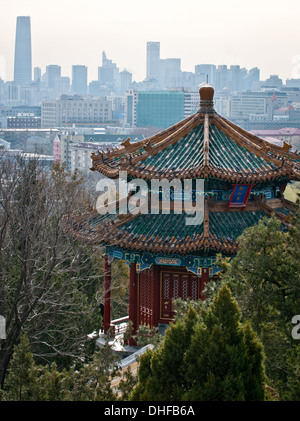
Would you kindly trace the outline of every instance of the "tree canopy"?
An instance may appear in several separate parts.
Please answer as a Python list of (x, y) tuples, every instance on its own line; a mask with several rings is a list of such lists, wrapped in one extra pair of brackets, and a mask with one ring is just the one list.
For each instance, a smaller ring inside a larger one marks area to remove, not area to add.
[(228, 287), (224, 285), (207, 310), (202, 309), (199, 316), (191, 305), (183, 319), (178, 321), (169, 327), (161, 344), (156, 350), (149, 351), (141, 357), (139, 371), (138, 383), (130, 396), (131, 400), (159, 400), (178, 401), (195, 400), (199, 401), (210, 400), (264, 400), (264, 359), (262, 346), (251, 326), (241, 322), (241, 316), (239, 308)]
[(16, 157), (1, 157), (0, 162), (0, 313), (6, 319), (6, 340), (1, 340), (0, 359), (0, 382), (2, 386), (13, 352), (14, 346), (18, 344), (22, 333), (27, 332), (35, 357), (47, 363), (54, 359), (64, 364), (87, 355), (89, 346), (94, 348), (87, 335), (100, 327), (101, 318), (94, 295), (103, 281), (103, 273), (98, 255), (99, 251), (89, 245), (80, 243), (66, 234), (63, 220), (76, 210), (88, 205), (89, 198), (82, 186), (83, 181), (78, 174), (66, 172), (63, 166), (56, 164), (50, 169), (45, 169), (43, 165), (34, 159), (28, 162)]
[(283, 228), (279, 220), (274, 216), (260, 220), (258, 224), (245, 230), (239, 238), (239, 250), (237, 254), (232, 260), (219, 258), (219, 264), (223, 269), (222, 279), (216, 284), (207, 285), (207, 291), (208, 297), (213, 297), (218, 289), (225, 283), (231, 290), (241, 309), (243, 320), (248, 320), (257, 333), (264, 347), (266, 371), (269, 385), (279, 392), (280, 399), (291, 400), (298, 400), (300, 396), (298, 384), (300, 380), (298, 368), (300, 364), (299, 342), (292, 337), (292, 318), (299, 313), (300, 303), (300, 214), (298, 209), (288, 230)]

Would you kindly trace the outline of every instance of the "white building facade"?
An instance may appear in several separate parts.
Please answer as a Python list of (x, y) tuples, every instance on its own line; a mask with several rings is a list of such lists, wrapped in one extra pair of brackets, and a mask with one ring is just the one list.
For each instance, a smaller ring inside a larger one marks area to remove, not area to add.
[(60, 99), (54, 100), (46, 100), (42, 101), (41, 112), (41, 120), (42, 128), (57, 127), (63, 127), (75, 125), (96, 125), (108, 122), (112, 120), (112, 110), (111, 103), (105, 97), (97, 98), (92, 98), (76, 96), (67, 96), (65, 95), (60, 97)]

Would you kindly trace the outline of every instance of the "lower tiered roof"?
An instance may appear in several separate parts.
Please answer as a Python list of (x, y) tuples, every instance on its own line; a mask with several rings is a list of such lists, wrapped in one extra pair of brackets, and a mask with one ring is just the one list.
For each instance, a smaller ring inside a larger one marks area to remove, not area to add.
[(214, 208), (205, 207), (202, 222), (198, 225), (187, 225), (185, 217), (189, 216), (184, 213), (180, 214), (141, 214), (135, 215), (129, 214), (122, 216), (116, 215), (100, 215), (95, 211), (91, 214), (77, 216), (70, 227), (77, 236), (94, 244), (102, 243), (137, 252), (148, 251), (153, 253), (178, 254), (200, 254), (204, 252), (221, 252), (227, 255), (232, 255), (236, 253), (238, 248), (238, 237), (245, 229), (258, 223), (261, 218), (268, 217), (273, 213), (282, 221), (283, 225), (288, 226), (292, 215), (294, 212), (292, 202), (278, 200), (272, 202), (272, 207), (265, 203), (260, 206), (251, 204), (244, 210), (228, 210), (225, 205)]

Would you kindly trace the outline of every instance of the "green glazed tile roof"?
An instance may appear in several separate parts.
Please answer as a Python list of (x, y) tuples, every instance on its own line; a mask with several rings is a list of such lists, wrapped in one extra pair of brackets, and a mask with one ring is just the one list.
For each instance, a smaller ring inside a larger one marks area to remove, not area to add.
[(274, 169), (275, 168), (273, 164), (265, 160), (246, 150), (244, 147), (240, 146), (234, 141), (228, 138), (225, 133), (217, 128), (215, 124), (210, 124), (210, 132), (209, 155), (210, 164), (224, 169), (233, 170), (240, 172), (245, 171), (249, 171), (253, 172), (257, 171)]
[(224, 237), (229, 241), (235, 241), (242, 232), (247, 228), (257, 223), (262, 217), (267, 216), (265, 212), (261, 210), (254, 211), (240, 211), (222, 212), (218, 212), (214, 211), (209, 213), (209, 226), (211, 234), (215, 235), (221, 239)]
[(257, 223), (259, 219), (267, 215), (264, 211), (260, 210), (252, 211), (213, 211), (209, 212), (209, 220), (208, 233), (205, 234), (205, 223), (203, 222), (198, 225), (186, 225), (186, 214), (148, 214), (135, 216), (127, 215), (120, 219), (115, 215), (97, 215), (85, 220), (85, 223), (79, 226), (78, 230), (85, 239), (95, 243), (101, 242), (122, 247), (129, 250), (147, 250), (152, 252), (181, 253), (181, 254), (202, 252), (204, 250), (221, 251), (228, 254), (235, 254), (237, 250), (237, 239), (244, 229)]
[(148, 165), (153, 166), (160, 171), (164, 171), (170, 168), (183, 170), (194, 167), (201, 166), (204, 158), (203, 153), (203, 124), (199, 124), (195, 129), (189, 132), (189, 134), (179, 140), (175, 144), (171, 145), (161, 152), (153, 156), (151, 156), (141, 163), (141, 169)]
[(172, 237), (183, 238), (190, 236), (192, 237), (203, 232), (203, 223), (196, 226), (191, 225), (187, 226), (185, 222), (186, 214), (172, 214), (161, 214), (157, 215), (151, 214), (141, 215), (122, 226), (122, 230), (130, 232), (133, 235), (137, 234), (146, 236), (146, 238), (150, 238), (152, 236), (158, 236), (165, 240)]
[[(210, 165), (223, 169), (236, 171), (238, 172), (247, 171), (254, 172), (271, 170), (275, 168), (273, 164), (257, 156), (227, 137), (225, 133), (217, 128), (214, 124), (210, 124), (209, 130), (209, 161)], [(203, 124), (199, 124), (197, 127), (184, 137), (158, 154), (149, 157), (140, 164), (141, 170), (147, 166), (154, 167), (158, 171), (167, 171), (168, 169), (179, 170), (185, 170), (192, 168), (201, 167), (204, 161), (204, 155), (203, 151), (204, 141), (204, 135)]]

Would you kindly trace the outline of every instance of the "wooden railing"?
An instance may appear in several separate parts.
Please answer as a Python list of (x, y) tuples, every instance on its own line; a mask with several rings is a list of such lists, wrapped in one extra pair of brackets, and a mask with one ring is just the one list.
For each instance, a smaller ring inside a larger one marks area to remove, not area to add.
[(117, 319), (111, 321), (111, 327), (114, 332), (114, 335), (120, 335), (125, 333), (128, 325), (129, 317), (130, 316), (127, 316)]

